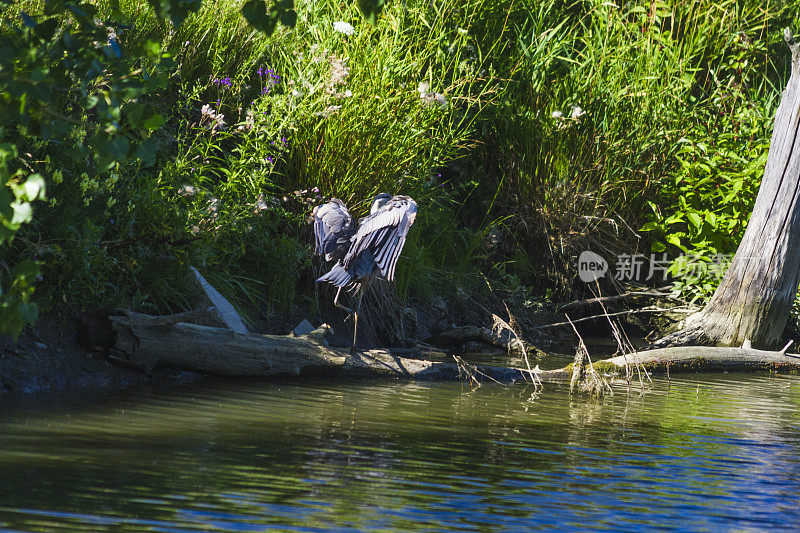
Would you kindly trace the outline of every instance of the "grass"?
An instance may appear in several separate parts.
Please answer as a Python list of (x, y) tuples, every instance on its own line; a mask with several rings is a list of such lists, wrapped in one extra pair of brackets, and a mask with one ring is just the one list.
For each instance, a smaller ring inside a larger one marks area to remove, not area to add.
[[(48, 262), (40, 297), (53, 305), (123, 306), (172, 311), (189, 305), (186, 265), (195, 265), (227, 296), (256, 315), (284, 311), (305, 300), (317, 305), (313, 281), (323, 267), (310, 257), (308, 216), (314, 204), (333, 195), (345, 201), (356, 215), (364, 215), (372, 195), (380, 191), (412, 195), (421, 211), (398, 266), (397, 290), (402, 301), (452, 293), (459, 285), (478, 292), (490, 278), (494, 287), (527, 287), (524, 293), (563, 299), (582, 291), (572, 263), (579, 252), (589, 248), (608, 256), (647, 250), (651, 242), (637, 231), (648, 218), (646, 201), (662, 202), (662, 186), (678, 169), (679, 140), (696, 133), (696, 125), (715, 121), (708, 138), (736, 127), (727, 106), (732, 94), (771, 115), (787, 73), (788, 59), (779, 32), (800, 4), (749, 0), (629, 2), (623, 8), (611, 2), (483, 0), (390, 2), (374, 27), (362, 21), (354, 4), (325, 0), (300, 4), (295, 29), (281, 28), (269, 39), (248, 27), (239, 14), (241, 1), (208, 2), (176, 29), (156, 17), (145, 2), (120, 1), (128, 29), (118, 28), (123, 48), (133, 56), (149, 41), (158, 42), (174, 63), (161, 90), (147, 97), (168, 120), (158, 134), (160, 152), (154, 168), (128, 162), (110, 173), (92, 173), (53, 146), (39, 147), (38, 160), (51, 180), (51, 206), (39, 206), (36, 223), (19, 238), (14, 254), (38, 256)], [(200, 109), (206, 104), (225, 117), (226, 129), (208, 129)], [(443, 96), (447, 106), (425, 102), (418, 91), (421, 83)], [(357, 29), (351, 37), (333, 30), (337, 19), (351, 23)], [(280, 79), (274, 84), (257, 69), (272, 69)], [(40, 3), (25, 3), (34, 14)], [(215, 81), (229, 76), (231, 87)]]

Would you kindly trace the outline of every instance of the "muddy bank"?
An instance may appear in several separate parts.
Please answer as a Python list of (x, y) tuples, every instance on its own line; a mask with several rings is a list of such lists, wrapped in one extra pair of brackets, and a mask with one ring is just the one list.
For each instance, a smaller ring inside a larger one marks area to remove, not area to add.
[(16, 344), (0, 336), (0, 399), (14, 395), (24, 395), (52, 391), (102, 389), (122, 389), (154, 381), (173, 382), (177, 383), (197, 380), (201, 377), (194, 373), (170, 370), (161, 370), (148, 374), (108, 360), (103, 354), (87, 349), (77, 341), (77, 320), (73, 315), (57, 319), (48, 317), (40, 319), (34, 328), (27, 327)]

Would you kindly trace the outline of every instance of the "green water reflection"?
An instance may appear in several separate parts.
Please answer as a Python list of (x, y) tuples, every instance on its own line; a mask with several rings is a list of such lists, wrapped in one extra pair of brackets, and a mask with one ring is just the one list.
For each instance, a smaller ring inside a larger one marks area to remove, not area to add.
[(0, 528), (19, 530), (300, 530), (336, 529), (341, 530), (516, 530), (534, 527), (633, 529), (675, 527), (716, 529), (791, 528), (799, 523), (800, 425), (800, 377), (703, 375), (696, 378), (658, 382), (644, 390), (617, 388), (615, 396), (602, 400), (568, 395), (565, 389), (551, 386), (539, 393), (529, 386), (470, 388), (462, 384), (381, 383), (377, 384), (330, 383), (290, 384), (228, 382), (166, 390), (148, 388), (120, 396), (73, 400), (62, 397), (2, 405), (0, 427)]

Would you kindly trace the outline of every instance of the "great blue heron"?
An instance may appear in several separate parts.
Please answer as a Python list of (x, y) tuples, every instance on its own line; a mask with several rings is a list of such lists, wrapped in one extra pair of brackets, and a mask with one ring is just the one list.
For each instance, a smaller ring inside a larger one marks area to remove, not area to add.
[[(326, 281), (338, 287), (333, 304), (354, 316), (354, 330), (351, 352), (355, 349), (358, 317), (363, 297), (362, 287), (372, 275), (380, 275), (390, 282), (394, 279), (395, 267), (405, 242), (409, 229), (416, 217), (417, 205), (413, 199), (407, 196), (392, 196), (381, 192), (373, 200), (369, 216), (359, 219), (357, 228), (344, 202), (336, 198), (315, 208), (313, 214), (315, 241), (315, 254), (325, 255), (326, 260), (336, 262), (329, 272), (315, 281)], [(359, 296), (355, 311), (340, 304), (338, 300), (342, 289)]]

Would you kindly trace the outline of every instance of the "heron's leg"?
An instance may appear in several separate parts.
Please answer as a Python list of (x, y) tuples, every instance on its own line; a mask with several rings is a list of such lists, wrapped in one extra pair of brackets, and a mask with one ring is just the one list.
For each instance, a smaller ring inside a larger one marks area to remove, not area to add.
[(358, 299), (355, 312), (353, 313), (354, 319), (354, 328), (353, 343), (351, 349), (351, 353), (356, 351), (355, 350), (357, 336), (357, 332), (358, 314), (360, 310), (363, 298), (363, 288), (359, 292)]
[(334, 299), (334, 305), (339, 308), (344, 310), (347, 312), (351, 315), (355, 314), (354, 313), (350, 308), (346, 307), (338, 302), (339, 297), (342, 289), (340, 286), (337, 291), (336, 295)]
[(355, 333), (357, 325), (357, 314), (351, 309), (339, 303), (338, 300), (342, 289), (340, 286), (337, 291), (336, 295), (334, 299), (334, 305), (339, 308), (344, 310), (350, 315), (354, 317), (354, 342), (351, 348), (351, 353), (354, 352), (355, 342)]

